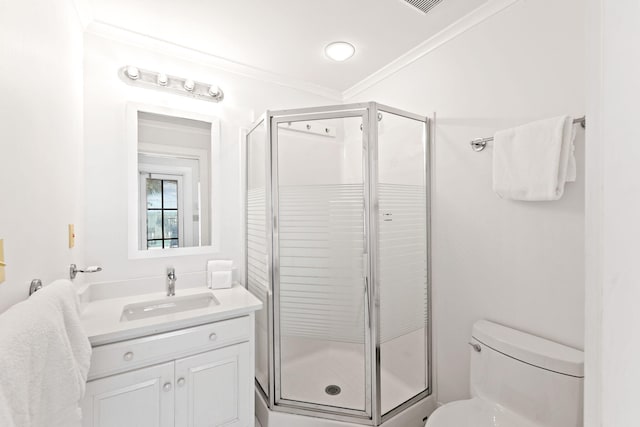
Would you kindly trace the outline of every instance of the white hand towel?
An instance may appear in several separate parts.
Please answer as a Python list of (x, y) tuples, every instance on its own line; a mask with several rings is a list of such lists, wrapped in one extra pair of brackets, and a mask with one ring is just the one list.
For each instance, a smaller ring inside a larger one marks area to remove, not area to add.
[(231, 260), (209, 260), (207, 263), (207, 284), (210, 289), (213, 285), (212, 282), (212, 273), (217, 272), (221, 272), (232, 271), (233, 261)]
[(59, 280), (41, 289), (28, 299), (13, 306), (0, 315), (0, 425), (4, 427), (19, 427), (23, 426), (38, 427), (69, 427), (80, 426), (81, 418), (79, 404), (84, 394), (91, 353), (91, 346), (81, 324), (79, 316), (79, 302), (73, 284), (67, 280)]
[(575, 181), (576, 172), (573, 142), (575, 135), (572, 117), (562, 116), (535, 122), (522, 126), (497, 132), (494, 137), (493, 162), (493, 189), (501, 198), (530, 201), (559, 200), (563, 195), (565, 183)]
[(211, 289), (223, 289), (232, 287), (232, 271), (215, 271), (210, 273), (211, 275)]
[(231, 271), (232, 269), (233, 261), (231, 260), (212, 260), (208, 261), (208, 269), (211, 271)]

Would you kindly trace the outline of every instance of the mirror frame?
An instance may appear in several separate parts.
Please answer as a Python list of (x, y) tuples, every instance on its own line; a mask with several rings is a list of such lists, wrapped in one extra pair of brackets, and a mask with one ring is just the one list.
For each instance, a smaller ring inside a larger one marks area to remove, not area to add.
[[(221, 199), (220, 195), (221, 185), (220, 140), (221, 142), (220, 122), (217, 117), (191, 111), (179, 110), (167, 107), (129, 102), (126, 109), (126, 139), (128, 157), (127, 162), (128, 206), (128, 259), (144, 259), (203, 254), (214, 254), (219, 252), (220, 244), (219, 240), (221, 229), (220, 221)], [(207, 122), (211, 124), (211, 159), (210, 187), (211, 195), (210, 201), (211, 223), (211, 246), (201, 246), (144, 250), (139, 249), (140, 226), (139, 213), (138, 138), (138, 118), (139, 112), (143, 112)]]

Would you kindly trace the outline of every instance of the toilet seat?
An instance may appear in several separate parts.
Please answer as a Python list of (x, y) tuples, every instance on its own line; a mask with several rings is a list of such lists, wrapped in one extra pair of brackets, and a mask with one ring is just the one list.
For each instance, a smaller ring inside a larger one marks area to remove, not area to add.
[(468, 400), (457, 401), (446, 404), (436, 410), (428, 419), (425, 427), (541, 427), (541, 426), (513, 413), (494, 403), (476, 397)]

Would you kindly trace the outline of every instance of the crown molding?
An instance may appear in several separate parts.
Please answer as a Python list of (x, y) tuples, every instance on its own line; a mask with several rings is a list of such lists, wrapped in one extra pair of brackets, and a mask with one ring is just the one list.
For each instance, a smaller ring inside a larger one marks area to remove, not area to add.
[(214, 68), (257, 80), (311, 93), (337, 101), (343, 100), (341, 91), (336, 90), (304, 81), (296, 80), (289, 77), (213, 55), (209, 53), (129, 30), (96, 20), (92, 20), (86, 28), (86, 32), (97, 36), (155, 51), (164, 54), (205, 65)]
[(74, 7), (80, 24), (83, 30), (86, 30), (89, 25), (93, 20), (93, 12), (90, 4), (88, 0), (72, 0), (71, 2)]
[(314, 94), (336, 101), (345, 102), (399, 71), (496, 14), (521, 0), (489, 0), (484, 4), (368, 76), (344, 91), (334, 89), (300, 80), (234, 61), (202, 51), (99, 21), (94, 18), (89, 0), (72, 0), (80, 23), (85, 31), (90, 34), (162, 53), (249, 78)]
[(345, 101), (361, 93), (367, 89), (387, 78), (433, 51), (439, 47), (478, 25), (494, 15), (521, 0), (489, 0), (489, 1), (463, 17), (428, 39), (349, 88), (345, 90), (342, 94)]

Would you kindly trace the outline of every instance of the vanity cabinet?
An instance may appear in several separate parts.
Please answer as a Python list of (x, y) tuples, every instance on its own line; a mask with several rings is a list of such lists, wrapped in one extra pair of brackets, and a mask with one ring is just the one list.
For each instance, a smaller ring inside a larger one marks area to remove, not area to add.
[(254, 372), (253, 315), (226, 320), (176, 331), (95, 347), (86, 391), (82, 406), (84, 427), (197, 427), (201, 426), (250, 427), (254, 421)]
[(174, 363), (166, 363), (159, 365), (140, 369), (88, 382), (82, 407), (83, 417), (83, 427), (93, 426), (98, 427), (174, 427), (174, 396), (172, 392), (163, 390), (164, 384), (172, 384), (174, 377)]
[(249, 370), (250, 364), (249, 358), (253, 349), (248, 343), (244, 343), (178, 360), (175, 363), (175, 426), (180, 427), (213, 426), (243, 427), (251, 425), (254, 421), (253, 412), (253, 399), (246, 399), (248, 395), (253, 395), (253, 369)]

